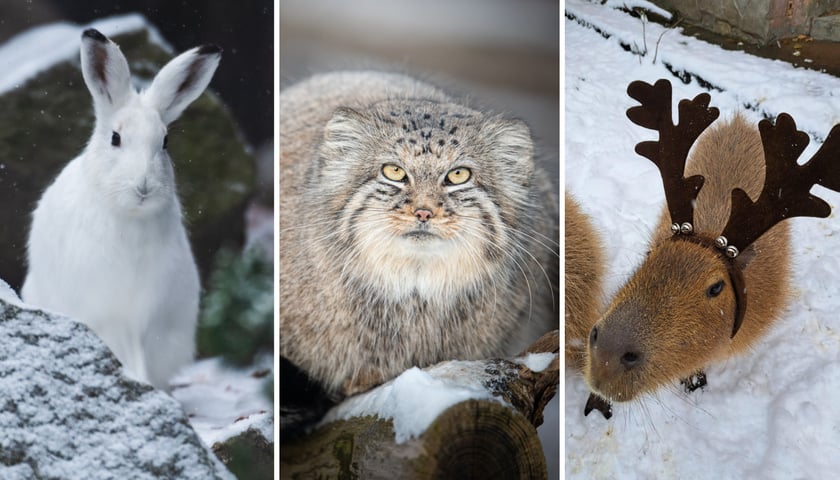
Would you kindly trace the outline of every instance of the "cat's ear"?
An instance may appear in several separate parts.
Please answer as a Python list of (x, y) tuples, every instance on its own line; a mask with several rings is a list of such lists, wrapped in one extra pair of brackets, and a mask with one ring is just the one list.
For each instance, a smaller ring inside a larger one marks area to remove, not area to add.
[(366, 116), (359, 112), (353, 109), (345, 107), (338, 107), (333, 114), (333, 115), (324, 128), (324, 144), (336, 153), (340, 154), (345, 153), (357, 147), (365, 136), (369, 127), (369, 122)]
[(530, 128), (521, 120), (498, 119), (490, 123), (485, 131), (489, 133), (490, 147), (494, 155), (502, 165), (524, 174), (529, 177), (533, 171), (533, 158), (534, 148)]

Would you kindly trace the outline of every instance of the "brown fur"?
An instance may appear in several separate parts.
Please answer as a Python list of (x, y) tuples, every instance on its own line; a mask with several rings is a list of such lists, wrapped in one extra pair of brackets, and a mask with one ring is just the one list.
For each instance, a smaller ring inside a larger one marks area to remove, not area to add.
[(601, 304), (602, 286), (605, 265), (603, 248), (600, 238), (587, 217), (581, 210), (577, 201), (567, 192), (565, 196), (565, 313), (565, 352), (567, 364), (578, 370), (583, 369), (587, 338), (593, 326), (598, 319)]
[[(734, 320), (735, 298), (725, 265), (713, 250), (690, 242), (671, 239), (670, 220), (666, 209), (657, 226), (647, 259), (615, 297), (604, 316), (596, 323), (597, 339), (590, 338), (585, 372), (587, 383), (594, 392), (611, 401), (627, 401), (661, 386), (690, 376), (710, 363), (722, 360), (743, 352), (756, 342), (772, 325), (784, 308), (789, 297), (789, 230), (786, 223), (778, 224), (754, 243), (737, 261), (742, 262), (748, 301), (743, 324), (734, 338), (730, 339)], [(702, 236), (713, 238), (720, 234), (729, 216), (732, 188), (741, 187), (755, 200), (763, 186), (764, 174), (763, 150), (757, 128), (748, 124), (740, 115), (730, 121), (714, 126), (702, 135), (695, 146), (686, 169), (686, 176), (701, 173), (706, 179), (695, 206), (695, 231)], [(721, 279), (727, 284), (719, 296), (709, 297), (705, 291)], [(638, 364), (629, 369), (622, 363), (622, 356), (629, 352), (637, 354)]]

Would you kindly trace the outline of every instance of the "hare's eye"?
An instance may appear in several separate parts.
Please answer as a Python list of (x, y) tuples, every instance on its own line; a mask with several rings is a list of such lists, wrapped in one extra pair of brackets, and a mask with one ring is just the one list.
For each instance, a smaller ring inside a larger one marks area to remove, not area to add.
[(167, 149), (168, 143), (168, 135), (165, 135), (163, 142), (162, 148), (165, 149)]
[(112, 146), (119, 147), (121, 143), (121, 138), (119, 134), (115, 131), (113, 132), (112, 133), (111, 144)]

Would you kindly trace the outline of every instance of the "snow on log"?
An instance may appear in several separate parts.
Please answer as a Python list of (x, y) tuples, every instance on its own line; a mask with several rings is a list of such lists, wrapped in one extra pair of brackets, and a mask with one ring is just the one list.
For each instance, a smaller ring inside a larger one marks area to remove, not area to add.
[(433, 478), (545, 478), (547, 474), (545, 458), (535, 428), (542, 423), (544, 407), (556, 392), (559, 380), (559, 331), (552, 331), (541, 338), (516, 358), (475, 361), (446, 361), (423, 369), (411, 368), (396, 378), (370, 391), (350, 398), (332, 409), (317, 428), (304, 437), (285, 442), (281, 438), (280, 459), (280, 478), (394, 478), (424, 479)]

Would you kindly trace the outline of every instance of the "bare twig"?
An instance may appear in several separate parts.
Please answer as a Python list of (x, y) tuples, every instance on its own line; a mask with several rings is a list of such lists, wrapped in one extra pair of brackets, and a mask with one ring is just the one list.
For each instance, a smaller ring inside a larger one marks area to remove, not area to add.
[(659, 45), (664, 35), (668, 32), (673, 29), (681, 23), (683, 19), (681, 17), (673, 24), (665, 29), (659, 36), (656, 43), (655, 48), (655, 52), (652, 63), (655, 65), (658, 54)]

